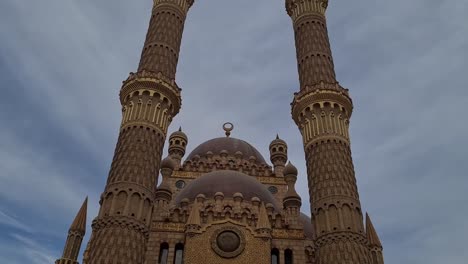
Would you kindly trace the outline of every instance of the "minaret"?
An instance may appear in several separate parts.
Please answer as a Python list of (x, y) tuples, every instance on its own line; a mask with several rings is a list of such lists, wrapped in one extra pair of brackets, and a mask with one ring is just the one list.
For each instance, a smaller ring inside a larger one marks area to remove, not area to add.
[(276, 177), (282, 177), (286, 162), (288, 158), (287, 153), (287, 145), (285, 141), (279, 138), (279, 135), (277, 135), (275, 140), (272, 141), (269, 146), (270, 154), (270, 159), (274, 167), (274, 173)]
[(176, 170), (180, 168), (181, 164), (181, 161), (185, 154), (187, 145), (188, 143), (188, 139), (187, 135), (183, 132), (181, 126), (178, 131), (172, 133), (169, 137), (169, 146), (168, 151), (169, 155), (176, 164)]
[(366, 214), (366, 231), (367, 237), (371, 251), (372, 260), (372, 264), (384, 264), (383, 253), (382, 254), (383, 248), (381, 242), (368, 214)]
[(296, 167), (290, 162), (286, 166), (284, 170), (284, 178), (288, 186), (288, 189), (283, 199), (283, 208), (285, 212), (286, 216), (287, 222), (290, 228), (299, 229), (304, 227), (300, 223), (299, 219), (302, 202), (301, 198), (298, 194), (295, 188), (295, 184), (297, 180), (298, 171)]
[(188, 11), (194, 0), (154, 0), (150, 22), (137, 73), (132, 73), (123, 83), (120, 93), (120, 99), (123, 117), (118, 140), (105, 189), (100, 200), (101, 208), (98, 216), (93, 222), (93, 232), (88, 246), (89, 250), (84, 261), (91, 264), (98, 263), (143, 263), (145, 254), (148, 231), (155, 194), (163, 149), (168, 127), (174, 116), (178, 113), (181, 106), (180, 90), (175, 81), (175, 77), (184, 25)]
[(317, 233), (316, 243), (318, 263), (325, 264), (371, 264), (371, 259), (367, 239), (364, 232), (362, 213), (351, 155), (349, 135), (349, 121), (353, 109), (353, 105), (347, 89), (340, 86), (336, 80), (332, 55), (328, 36), (325, 13), (329, 0), (286, 0), (286, 9), (293, 22), (300, 83), (300, 91), (294, 95), (292, 106), (292, 116), (302, 135), (306, 159), (309, 191), (312, 217)]
[(177, 164), (169, 157), (168, 157), (161, 161), (161, 170), (162, 180), (161, 184), (157, 189), (155, 193), (154, 212), (153, 219), (156, 219), (160, 221), (163, 221), (165, 217), (169, 217), (169, 212), (168, 207), (170, 202), (172, 198), (172, 192), (168, 182), (171, 175), (173, 171)]
[(65, 246), (63, 252), (62, 258), (56, 260), (55, 264), (78, 264), (78, 261), (77, 261), (83, 238), (85, 234), (86, 228), (87, 206), (87, 202), (88, 198), (86, 198), (76, 216), (72, 224), (69, 229), (68, 235)]

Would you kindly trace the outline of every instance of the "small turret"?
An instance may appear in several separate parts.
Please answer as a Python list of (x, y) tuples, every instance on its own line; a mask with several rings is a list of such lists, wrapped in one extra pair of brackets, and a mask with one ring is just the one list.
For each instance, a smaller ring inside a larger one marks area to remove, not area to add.
[(284, 170), (284, 177), (286, 182), (288, 186), (288, 189), (283, 199), (283, 207), (286, 213), (288, 222), (291, 227), (300, 228), (300, 223), (299, 218), (300, 214), (300, 210), (302, 203), (301, 198), (298, 194), (295, 189), (295, 184), (297, 180), (298, 171), (296, 167), (290, 162), (286, 166)]
[(259, 209), (258, 219), (256, 227), (256, 232), (262, 237), (267, 238), (271, 238), (271, 226), (267, 211), (264, 203), (261, 203), (260, 210)]
[(288, 158), (287, 153), (287, 145), (285, 141), (279, 138), (279, 135), (277, 135), (276, 139), (271, 142), (269, 147), (270, 153), (270, 159), (274, 167), (274, 172), (277, 177), (279, 177), (283, 176), (283, 172), (286, 162)]
[(64, 248), (62, 258), (55, 261), (56, 264), (78, 264), (78, 256), (81, 246), (82, 241), (86, 231), (87, 204), (87, 196), (81, 207), (69, 229), (67, 240)]
[(366, 234), (372, 256), (372, 260), (373, 260), (372, 264), (384, 264), (383, 253), (383, 248), (381, 242), (375, 229), (368, 214), (366, 212)]
[(201, 222), (199, 206), (197, 200), (195, 200), (192, 205), (192, 208), (188, 219), (186, 225), (186, 233), (189, 235), (193, 235), (199, 233), (201, 228)]
[(155, 219), (162, 220), (166, 217), (168, 217), (168, 205), (172, 198), (172, 193), (171, 189), (169, 185), (169, 178), (172, 174), (176, 166), (177, 166), (174, 160), (172, 160), (170, 156), (161, 161), (161, 169), (162, 181), (160, 185), (157, 189), (155, 193)]
[(169, 147), (168, 151), (169, 155), (175, 162), (177, 164), (175, 169), (178, 170), (181, 165), (181, 161), (184, 156), (186, 151), (186, 147), (188, 143), (188, 139), (186, 134), (182, 131), (181, 127), (180, 126), (179, 130), (171, 134), (169, 138)]

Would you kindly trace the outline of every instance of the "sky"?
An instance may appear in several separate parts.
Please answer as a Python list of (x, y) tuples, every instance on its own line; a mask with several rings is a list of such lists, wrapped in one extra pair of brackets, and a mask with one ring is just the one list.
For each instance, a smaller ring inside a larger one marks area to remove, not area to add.
[[(327, 14), (328, 26), (337, 77), (342, 86), (349, 89), (355, 106), (350, 128), (353, 156), (363, 210), (368, 211), (383, 243), (386, 263), (415, 264), (466, 263), (468, 235), (468, 174), (468, 123), (463, 110), (468, 103), (466, 84), (468, 61), (468, 2), (464, 0), (439, 1), (431, 0), (404, 0), (382, 1), (361, 0), (345, 1), (331, 0)], [(86, 246), (91, 230), (90, 223), (97, 214), (99, 197), (104, 187), (118, 134), (121, 115), (118, 94), (122, 82), (137, 66), (151, 11), (152, 1), (93, 0), (1, 0), (0, 5), (0, 123), (0, 263), (10, 264), (25, 263), (40, 264), (51, 263), (61, 255), (68, 228), (85, 197), (89, 196), (87, 233), (81, 250)], [(290, 104), (294, 93), (299, 89), (292, 24), (285, 11), (284, 0), (197, 0), (187, 18), (176, 79), (182, 89), (183, 107), (169, 128), (170, 132), (182, 127), (189, 137), (188, 152), (206, 140), (223, 135), (222, 124), (229, 121), (236, 126), (231, 136), (246, 140), (253, 145), (269, 160), (268, 146), (278, 133), (289, 144), (289, 158), (299, 169), (298, 190), (303, 199), (302, 211), (309, 213), (308, 195), (304, 153), (300, 134), (290, 115)]]

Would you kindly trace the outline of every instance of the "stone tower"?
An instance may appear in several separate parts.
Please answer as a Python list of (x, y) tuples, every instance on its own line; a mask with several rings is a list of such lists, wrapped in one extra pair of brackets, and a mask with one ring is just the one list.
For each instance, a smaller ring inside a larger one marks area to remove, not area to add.
[(154, 0), (150, 22), (137, 73), (132, 73), (123, 83), (120, 93), (120, 101), (122, 105), (122, 122), (113, 160), (105, 189), (101, 197), (99, 214), (92, 224), (93, 232), (84, 257), (84, 263), (143, 263), (144, 259), (151, 217), (163, 148), (167, 133), (167, 129), (173, 118), (179, 111), (181, 105), (180, 90), (175, 81), (175, 77), (184, 25), (187, 13), (194, 0)]
[(321, 264), (336, 264), (340, 263), (355, 264), (379, 264), (384, 262), (375, 262), (371, 256), (369, 242), (364, 231), (363, 218), (351, 155), (349, 133), (349, 122), (353, 109), (353, 105), (347, 89), (340, 86), (335, 77), (334, 65), (328, 37), (325, 14), (328, 4), (328, 0), (286, 0), (286, 9), (293, 22), (300, 87), (300, 91), (294, 95), (292, 105), (292, 116), (302, 135), (306, 160), (312, 219), (315, 225), (316, 236), (315, 241), (317, 262)]
[(85, 234), (86, 228), (87, 206), (87, 202), (88, 198), (86, 198), (81, 207), (69, 229), (67, 238), (63, 252), (62, 257), (54, 262), (57, 264), (78, 264), (78, 261), (77, 261), (83, 238)]
[(285, 141), (279, 138), (279, 135), (277, 135), (276, 139), (271, 142), (269, 147), (270, 153), (270, 159), (274, 167), (274, 172), (277, 177), (281, 177), (284, 176), (283, 173), (286, 163), (288, 159), (287, 152), (287, 145)]

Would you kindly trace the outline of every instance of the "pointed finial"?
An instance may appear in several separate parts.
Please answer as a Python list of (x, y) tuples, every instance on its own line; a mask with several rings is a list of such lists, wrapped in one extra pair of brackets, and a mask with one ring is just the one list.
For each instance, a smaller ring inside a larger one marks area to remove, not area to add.
[(70, 230), (79, 231), (84, 233), (86, 230), (86, 226), (87, 208), (88, 196), (87, 196), (83, 203), (74, 220), (71, 226), (70, 225)]
[(201, 222), (200, 213), (199, 209), (198, 202), (195, 200), (192, 206), (192, 208), (188, 219), (186, 225), (186, 229), (187, 233), (192, 234), (198, 233), (201, 227)]
[(180, 126), (178, 131), (181, 132), (182, 132), (182, 130), (181, 126)]
[(256, 229), (271, 229), (271, 226), (266, 209), (265, 205), (262, 201), (260, 208), (257, 225)]
[(234, 125), (232, 123), (228, 122), (227, 121), (224, 125), (223, 123), (223, 128), (225, 132), (227, 138), (228, 137), (231, 135), (231, 131), (234, 129)]
[(373, 246), (377, 247), (382, 248), (382, 245), (377, 233), (373, 225), (369, 215), (370, 214), (366, 213), (366, 234), (370, 245)]
[(195, 225), (200, 226), (201, 224), (200, 213), (198, 207), (198, 203), (195, 201), (192, 206), (192, 209), (188, 219), (187, 222), (188, 225)]
[(279, 134), (277, 132), (276, 138), (277, 140), (280, 139)]

